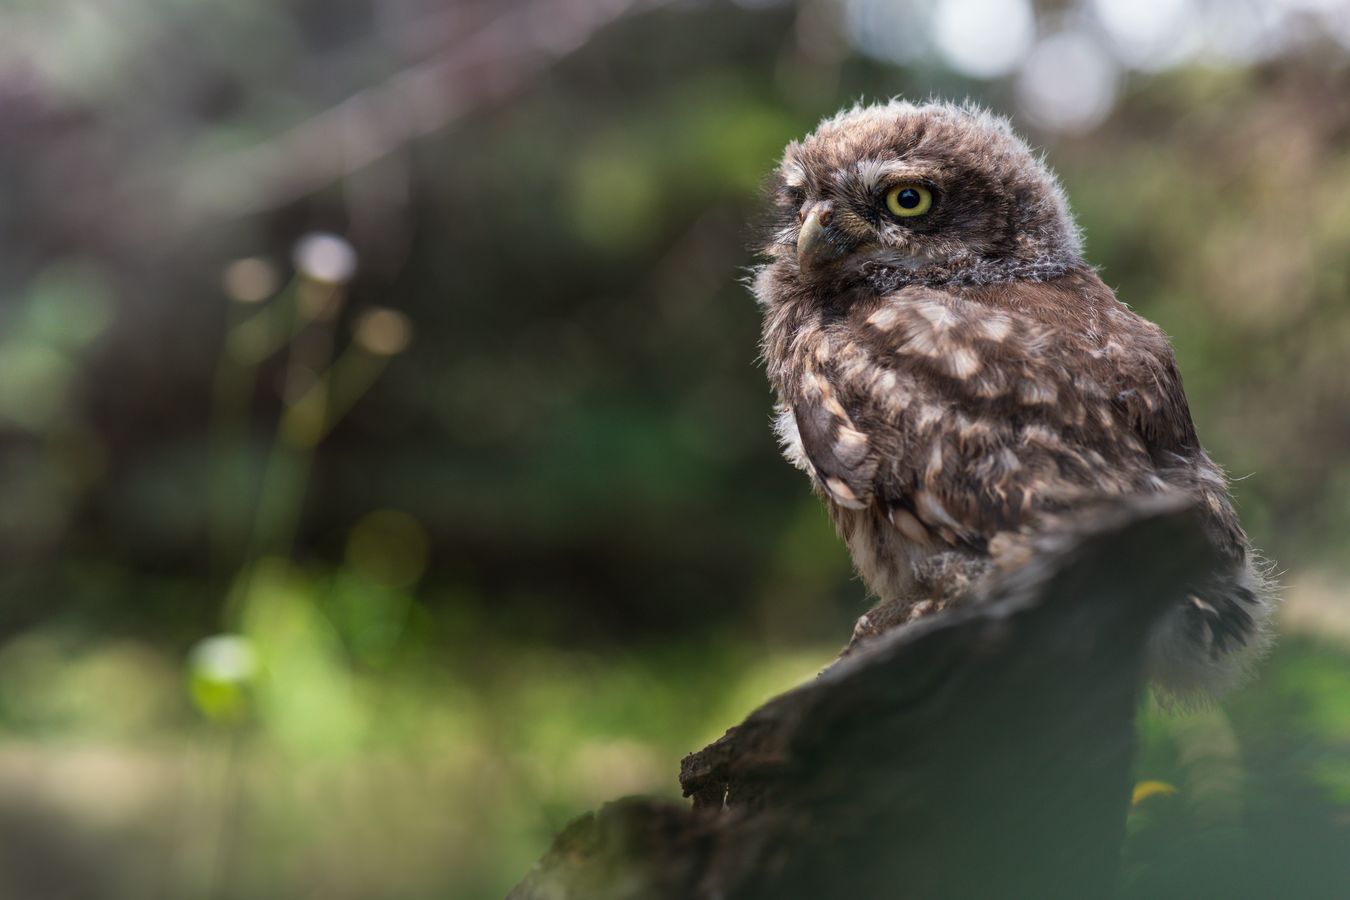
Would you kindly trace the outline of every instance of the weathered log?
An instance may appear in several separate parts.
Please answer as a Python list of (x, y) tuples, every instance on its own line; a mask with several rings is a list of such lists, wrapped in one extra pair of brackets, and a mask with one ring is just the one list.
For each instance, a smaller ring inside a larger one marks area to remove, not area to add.
[(1160, 501), (1107, 515), (1089, 535), (1042, 548), (1032, 563), (998, 583), (985, 602), (938, 614), (886, 634), (840, 660), (810, 683), (771, 700), (716, 742), (682, 761), (681, 783), (694, 808), (662, 801), (629, 798), (575, 821), (510, 898), (514, 900), (712, 898), (810, 898), (1105, 897), (1113, 894), (1129, 796), (1136, 713), (1144, 649), (1152, 623), (1215, 563), (1197, 517), (1187, 508)]

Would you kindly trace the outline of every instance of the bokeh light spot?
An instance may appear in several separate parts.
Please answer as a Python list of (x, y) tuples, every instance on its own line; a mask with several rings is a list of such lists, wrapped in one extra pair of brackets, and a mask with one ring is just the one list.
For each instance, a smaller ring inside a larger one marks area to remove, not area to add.
[(304, 236), (297, 244), (294, 251), (294, 263), (297, 271), (305, 278), (325, 284), (338, 285), (347, 283), (354, 276), (357, 266), (357, 255), (355, 249), (346, 239), (331, 233), (316, 232)]
[(266, 260), (254, 257), (237, 260), (226, 267), (222, 274), (222, 287), (228, 298), (241, 303), (257, 303), (267, 299), (275, 293), (279, 285), (279, 274), (275, 266)]
[(1013, 71), (1029, 50), (1035, 37), (1035, 16), (1029, 0), (946, 0), (938, 6), (933, 25), (934, 42), (942, 57), (955, 69), (965, 75), (983, 79), (997, 78)]
[(210, 680), (234, 683), (247, 682), (257, 673), (257, 656), (251, 644), (245, 637), (232, 634), (221, 634), (201, 640), (191, 651), (189, 661), (194, 672)]
[(1086, 32), (1067, 31), (1048, 37), (1037, 44), (1017, 78), (1016, 90), (1019, 102), (1030, 119), (1047, 129), (1063, 132), (1081, 132), (1089, 130), (1102, 122), (1114, 105), (1120, 75), (1118, 63)]
[(1193, 0), (1155, 0), (1149, 3), (1141, 3), (1136, 0), (1091, 0), (1092, 10), (1105, 31), (1118, 58), (1127, 65), (1141, 70), (1156, 71), (1174, 66), (1196, 52), (1202, 42), (1203, 23)]
[(357, 318), (354, 328), (354, 339), (361, 348), (376, 356), (393, 356), (405, 350), (411, 341), (413, 329), (410, 319), (399, 311), (384, 307), (377, 307), (362, 312)]
[(847, 0), (844, 10), (844, 25), (850, 41), (860, 52), (884, 61), (904, 63), (912, 61), (928, 47), (928, 33), (931, 17), (931, 9), (912, 0)]
[(48, 267), (32, 282), (29, 293), (28, 320), (36, 336), (57, 347), (78, 348), (86, 345), (101, 335), (111, 323), (114, 313), (113, 292), (109, 276), (95, 265), (81, 260), (66, 260)]
[(245, 637), (234, 634), (221, 634), (206, 638), (196, 644), (190, 652), (188, 660), (188, 688), (195, 706), (206, 718), (219, 722), (233, 722), (245, 717), (249, 706), (248, 687), (258, 673), (258, 656), (252, 643)]
[(65, 413), (65, 404), (75, 367), (64, 353), (38, 343), (0, 345), (0, 418), (31, 431), (40, 431), (52, 424)]

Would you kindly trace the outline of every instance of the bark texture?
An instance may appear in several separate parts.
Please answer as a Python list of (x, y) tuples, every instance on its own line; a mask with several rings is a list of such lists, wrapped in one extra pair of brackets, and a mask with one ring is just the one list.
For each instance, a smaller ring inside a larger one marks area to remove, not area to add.
[(760, 900), (792, 898), (955, 898), (978, 897), (1093, 898), (1113, 895), (1128, 803), (1142, 660), (1151, 625), (1215, 563), (1194, 509), (1158, 502), (1121, 509), (1103, 520), (1092, 534), (1043, 544), (1030, 565), (1004, 578), (984, 603), (943, 612), (881, 636), (843, 657), (812, 682), (771, 700), (710, 746), (683, 759), (680, 781), (693, 806), (630, 797), (572, 822), (528, 877), (510, 895), (510, 900)]

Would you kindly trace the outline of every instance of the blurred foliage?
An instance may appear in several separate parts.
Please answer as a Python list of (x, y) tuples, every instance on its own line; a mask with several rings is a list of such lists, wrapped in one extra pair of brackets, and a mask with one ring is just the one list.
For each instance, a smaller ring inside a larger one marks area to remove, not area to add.
[(785, 143), (854, 97), (971, 96), (1013, 115), (1061, 172), (1104, 278), (1174, 336), (1201, 435), (1232, 474), (1252, 537), (1290, 572), (1288, 636), (1257, 681), (1218, 712), (1177, 718), (1146, 711), (1139, 777), (1177, 786), (1142, 799), (1133, 813), (1126, 885), (1129, 896), (1272, 896), (1298, 870), (1301, 896), (1334, 895), (1350, 827), (1350, 631), (1343, 557), (1350, 543), (1350, 10), (1331, 0), (1256, 3), (982, 0), (701, 0), (522, 3), (487, 0), (54, 1), (6, 3), (0, 19), (0, 737), (0, 895), (21, 897), (500, 896), (571, 816), (624, 792), (674, 793), (677, 759), (829, 660), (865, 602), (842, 549), (801, 479), (776, 457), (765, 380), (755, 364), (758, 315), (744, 287), (761, 179)]

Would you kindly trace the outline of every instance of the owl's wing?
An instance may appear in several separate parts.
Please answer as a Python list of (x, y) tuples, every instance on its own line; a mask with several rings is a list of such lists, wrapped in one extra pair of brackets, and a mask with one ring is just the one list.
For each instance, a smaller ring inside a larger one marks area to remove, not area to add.
[(1165, 453), (1188, 457), (1197, 452), (1200, 446), (1173, 351), (1161, 331), (1149, 323), (1140, 320), (1147, 328), (1143, 338), (1111, 355), (1112, 360), (1118, 367), (1113, 374), (1115, 391), (1112, 402), (1120, 417), (1146, 446), (1156, 461), (1160, 461)]
[(1172, 353), (1163, 332), (1126, 309), (1092, 273), (1079, 273), (1056, 281), (960, 289), (907, 288), (820, 325), (818, 338), (802, 356), (790, 404), (803, 451), (822, 490), (845, 508), (877, 508), (908, 536), (983, 550), (999, 532), (1014, 531), (1096, 496), (1159, 490), (1157, 458), (1193, 453), (1198, 446)]
[(828, 374), (808, 365), (799, 383), (799, 390), (791, 407), (802, 452), (818, 485), (837, 503), (847, 508), (862, 509), (872, 504), (879, 456), (874, 440), (859, 429), (852, 415), (841, 404)]

